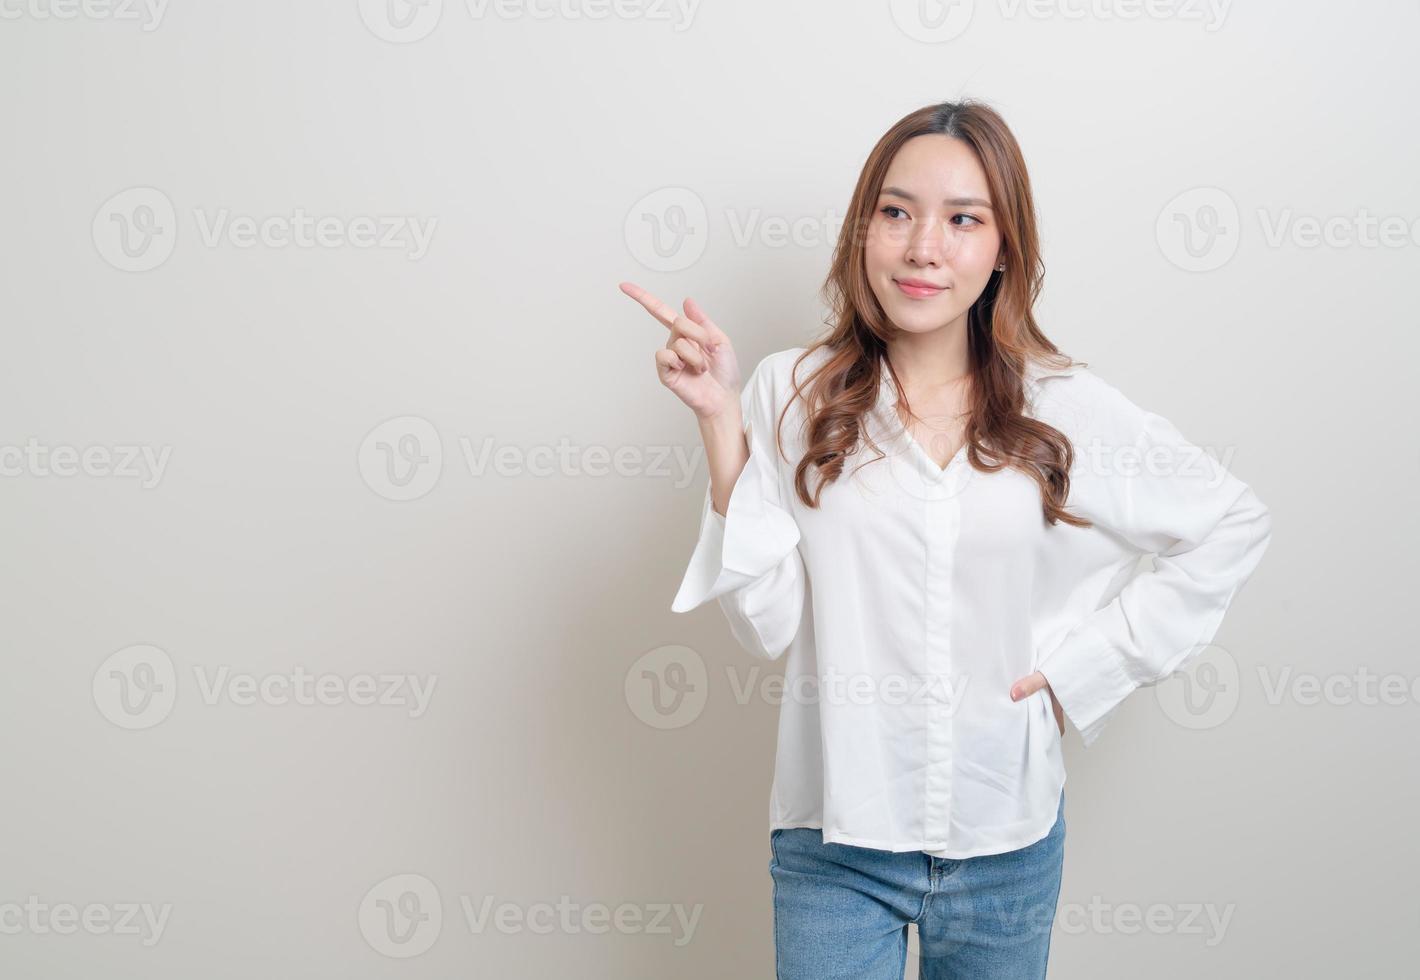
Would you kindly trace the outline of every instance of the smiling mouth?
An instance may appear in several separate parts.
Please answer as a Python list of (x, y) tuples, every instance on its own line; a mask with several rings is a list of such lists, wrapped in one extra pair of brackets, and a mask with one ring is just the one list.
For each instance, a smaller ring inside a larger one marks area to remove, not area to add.
[(894, 279), (895, 283), (901, 292), (912, 298), (929, 298), (937, 295), (946, 289), (946, 287), (913, 284)]

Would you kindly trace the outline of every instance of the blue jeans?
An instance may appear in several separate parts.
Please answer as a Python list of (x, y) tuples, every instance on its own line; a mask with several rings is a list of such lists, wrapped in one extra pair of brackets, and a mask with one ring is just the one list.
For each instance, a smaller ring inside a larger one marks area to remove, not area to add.
[(903, 980), (908, 943), (908, 923), (919, 926), (919, 976), (926, 980), (1044, 980), (1061, 879), (1065, 828), (1063, 790), (1055, 823), (1046, 838), (1014, 851), (962, 859), (935, 858), (920, 851), (893, 852), (822, 841), (822, 830), (811, 828), (778, 829), (771, 832), (776, 980)]

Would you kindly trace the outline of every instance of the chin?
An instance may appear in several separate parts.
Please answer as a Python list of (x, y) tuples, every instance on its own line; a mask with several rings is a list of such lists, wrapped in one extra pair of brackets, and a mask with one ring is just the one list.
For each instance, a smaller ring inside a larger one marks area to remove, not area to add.
[(909, 333), (929, 333), (938, 329), (950, 321), (939, 317), (907, 317), (894, 315), (889, 318), (900, 329)]
[(946, 304), (915, 304), (910, 301), (886, 308), (895, 323), (914, 332), (925, 332), (936, 329), (955, 320), (960, 314), (954, 311)]

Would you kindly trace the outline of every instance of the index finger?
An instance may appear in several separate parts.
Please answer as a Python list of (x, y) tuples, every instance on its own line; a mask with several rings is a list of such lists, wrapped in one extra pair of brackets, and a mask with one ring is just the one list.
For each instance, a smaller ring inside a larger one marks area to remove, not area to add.
[(634, 299), (668, 328), (670, 328), (679, 315), (675, 309), (668, 306), (646, 290), (633, 283), (623, 282), (618, 285), (624, 293)]

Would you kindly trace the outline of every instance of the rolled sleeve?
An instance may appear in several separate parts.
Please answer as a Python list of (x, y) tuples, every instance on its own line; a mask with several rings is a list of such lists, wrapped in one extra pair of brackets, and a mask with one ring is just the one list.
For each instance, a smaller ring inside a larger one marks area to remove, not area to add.
[(1132, 577), (1112, 599), (1079, 623), (1038, 664), (1086, 747), (1099, 737), (1115, 708), (1138, 687), (1153, 684), (1186, 667), (1211, 642), (1236, 595), (1258, 564), (1271, 538), (1271, 514), (1252, 489), (1225, 470), (1217, 461), (1187, 441), (1166, 418), (1141, 410), (1112, 390), (1114, 416), (1123, 422), (1115, 431), (1134, 434), (1120, 443), (1139, 452), (1106, 454), (1105, 471), (1085, 477), (1097, 488), (1082, 516), (1119, 535), (1141, 554), (1153, 554), (1154, 569)]

